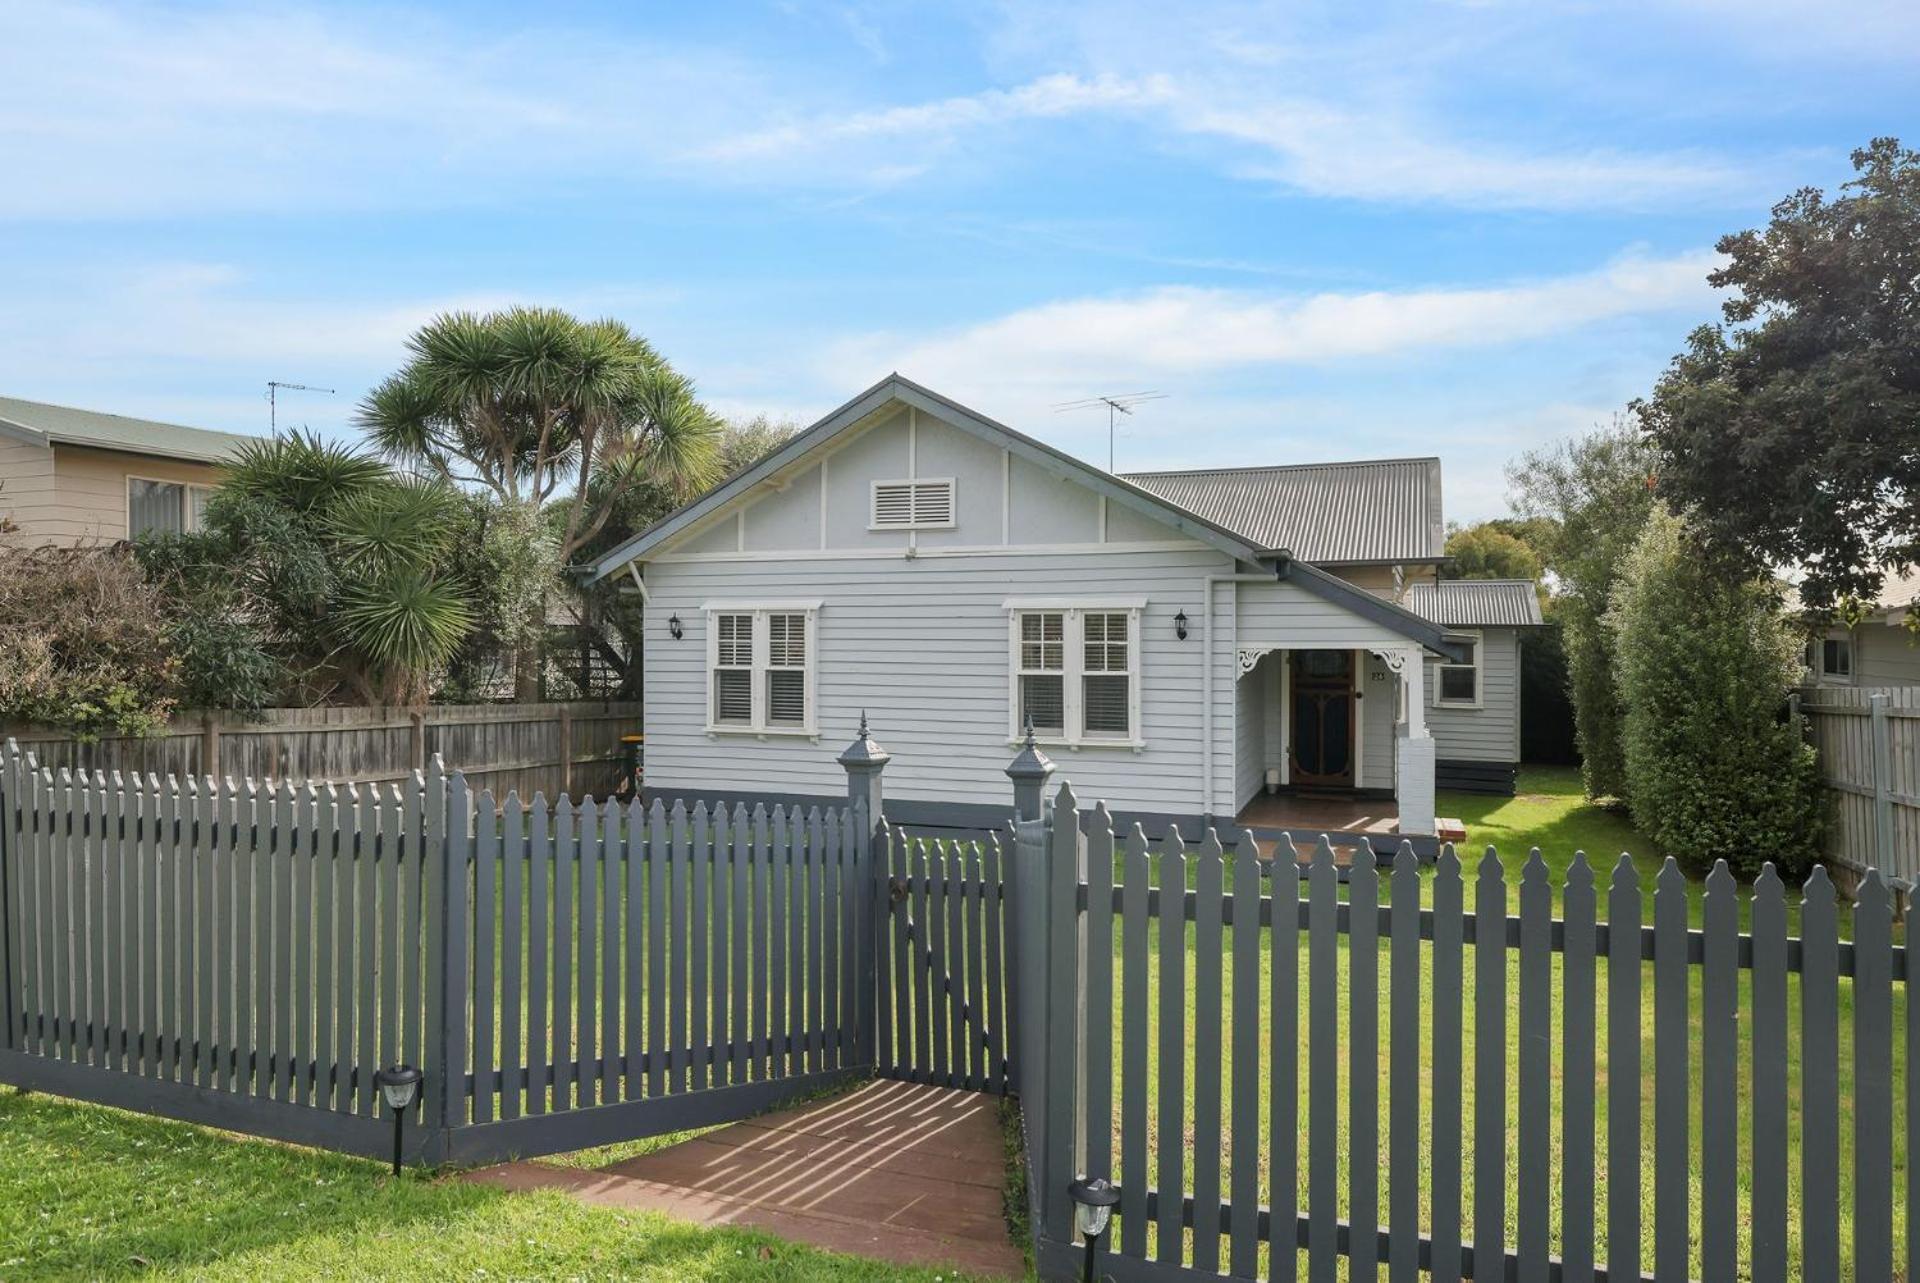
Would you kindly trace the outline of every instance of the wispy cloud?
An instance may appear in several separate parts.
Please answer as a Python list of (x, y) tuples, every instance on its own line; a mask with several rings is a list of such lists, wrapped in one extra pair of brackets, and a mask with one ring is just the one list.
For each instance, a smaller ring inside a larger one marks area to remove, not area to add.
[(1077, 298), (1042, 304), (932, 337), (878, 334), (841, 342), (830, 351), (826, 364), (840, 383), (850, 387), (890, 367), (963, 395), (987, 389), (1019, 388), (1024, 402), (1106, 382), (1210, 375), (1259, 366), (1308, 365), (1454, 349), (1484, 348), (1564, 334), (1619, 317), (1707, 309), (1712, 293), (1704, 280), (1717, 256), (1702, 251), (1663, 259), (1629, 254), (1591, 272), (1551, 279), (1478, 287), (1288, 294), (1172, 286), (1112, 297)]

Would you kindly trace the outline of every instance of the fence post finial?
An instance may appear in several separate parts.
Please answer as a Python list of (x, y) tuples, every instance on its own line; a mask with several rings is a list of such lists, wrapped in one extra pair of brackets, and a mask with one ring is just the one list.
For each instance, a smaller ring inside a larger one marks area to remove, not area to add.
[(868, 824), (879, 824), (882, 811), (881, 775), (891, 758), (890, 754), (870, 737), (867, 715), (863, 709), (856, 738), (836, 758), (848, 775), (848, 796), (850, 805), (864, 807)]
[(1045, 785), (1055, 770), (1055, 765), (1038, 747), (1031, 715), (1025, 719), (1025, 735), (1022, 750), (1005, 769), (1005, 773), (1013, 783), (1015, 819), (1029, 821), (1042, 818)]

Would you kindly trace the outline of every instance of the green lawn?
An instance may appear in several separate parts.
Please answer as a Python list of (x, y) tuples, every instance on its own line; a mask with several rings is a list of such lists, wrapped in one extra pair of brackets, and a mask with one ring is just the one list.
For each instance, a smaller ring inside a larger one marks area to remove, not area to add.
[(140, 1277), (253, 1280), (482, 1280), (563, 1279), (855, 1281), (955, 1279), (951, 1271), (912, 1271), (829, 1254), (743, 1230), (697, 1228), (655, 1215), (591, 1208), (559, 1194), (507, 1194), (451, 1178), (410, 1174), (396, 1181), (377, 1163), (231, 1136), (201, 1128), (0, 1088), (0, 1280)]
[[(1430, 1226), (1430, 1173), (1432, 1157), (1450, 1150), (1460, 1153), (1466, 1187), (1463, 1198), (1471, 1238), (1475, 1157), (1473, 1140), (1476, 1013), (1473, 992), (1473, 949), (1467, 949), (1463, 1005), (1459, 1016), (1463, 1048), (1463, 1135), (1438, 1137), (1432, 1133), (1434, 1093), (1431, 1085), (1433, 1008), (1424, 1010), (1418, 1052), (1422, 1078), (1410, 1084), (1388, 1080), (1390, 968), (1384, 937), (1378, 961), (1380, 1043), (1375, 1062), (1351, 1039), (1350, 984), (1354, 964), (1347, 937), (1341, 937), (1334, 977), (1340, 1013), (1333, 1051), (1335, 1082), (1306, 1084), (1309, 1060), (1307, 1005), (1310, 971), (1303, 934), (1300, 961), (1300, 1130), (1295, 1140), (1301, 1173), (1297, 1193), (1303, 1208), (1307, 1205), (1307, 1095), (1331, 1091), (1337, 1101), (1336, 1150), (1339, 1157), (1337, 1215), (1347, 1217), (1352, 1085), (1367, 1078), (1379, 1084), (1380, 1214), (1384, 1222), (1391, 1185), (1384, 1161), (1391, 1133), (1389, 1111), (1395, 1093), (1410, 1089), (1420, 1095), (1420, 1202), (1422, 1226)], [(1520, 872), (1531, 847), (1539, 846), (1552, 877), (1556, 917), (1565, 873), (1578, 849), (1587, 853), (1598, 878), (1601, 917), (1605, 918), (1606, 882), (1621, 851), (1632, 853), (1646, 900), (1644, 920), (1650, 922), (1653, 882), (1663, 855), (1642, 839), (1622, 815), (1585, 803), (1576, 771), (1532, 768), (1522, 773), (1518, 795), (1509, 799), (1443, 792), (1437, 811), (1464, 820), (1469, 836), (1461, 851), (1466, 880), (1466, 907), (1473, 911), (1475, 871), (1486, 845), (1498, 847), (1508, 883), (1509, 912), (1517, 912)], [(1266, 1196), (1271, 1155), (1265, 1141), (1267, 1134), (1267, 1003), (1270, 969), (1263, 947), (1258, 980), (1262, 1012), (1258, 1043), (1263, 1055), (1254, 1080), (1260, 1085), (1261, 1124), (1258, 1136), (1211, 1135), (1195, 1140), (1193, 1038), (1196, 1003), (1194, 926), (1187, 927), (1185, 1046), (1184, 1172), (1177, 1177), (1191, 1190), (1196, 1144), (1221, 1149), (1223, 1190), (1234, 1147), (1254, 1143), (1263, 1202)], [(1550, 1148), (1552, 1176), (1547, 1211), (1555, 1250), (1565, 1209), (1560, 1206), (1561, 1106), (1569, 1090), (1592, 1093), (1596, 1108), (1596, 1151), (1605, 1159), (1608, 1068), (1604, 1036), (1600, 1037), (1592, 1079), (1562, 1083), (1559, 957), (1554, 955), (1554, 1010), (1550, 1040), (1554, 1065)], [(1655, 1065), (1650, 967), (1644, 976), (1640, 1075), (1642, 1167), (1640, 1189), (1643, 1225), (1642, 1266), (1650, 1269), (1654, 1202), (1652, 1091)], [(1842, 1054), (1840, 1117), (1842, 1121), (1840, 1189), (1813, 1193), (1840, 1200), (1842, 1245), (1851, 1243), (1851, 1075), (1843, 1071), (1852, 1039), (1851, 982), (1842, 981), (1839, 1019)], [(1740, 1114), (1740, 1154), (1737, 1173), (1741, 1254), (1745, 1260), (1752, 1164), (1748, 1129), (1751, 1062), (1748, 1025), (1742, 1015), (1736, 1074)], [(1147, 979), (1149, 1006), (1145, 1026), (1148, 1069), (1144, 1083), (1148, 1103), (1150, 1167), (1158, 1144), (1159, 1030), (1166, 1013), (1158, 1010), (1157, 923), (1151, 937)], [(1788, 1175), (1790, 1207), (1799, 1208), (1802, 1198), (1797, 1150), (1800, 1141), (1798, 977), (1789, 981), (1790, 1026), (1796, 1031), (1789, 1045), (1789, 1129), (1795, 1155)], [(1692, 970), (1689, 1061), (1692, 1141), (1696, 1153), (1699, 1139), (1701, 1015), (1698, 969)], [(1518, 1228), (1516, 1095), (1509, 1091), (1506, 1112), (1506, 1244), (1512, 1248)], [(1503, 1057), (1511, 1084), (1518, 1063), (1518, 955), (1508, 954)], [(1118, 1052), (1124, 1031), (1122, 960), (1116, 921), (1115, 964), (1115, 1128), (1124, 1102)], [(1219, 992), (1205, 1000), (1222, 1008), (1222, 1047), (1232, 1048), (1230, 941), (1226, 939)], [(1895, 1105), (1895, 1187), (1888, 1196), (1901, 1200), (1905, 1185), (1904, 1112)], [(1699, 1272), (1698, 1222), (1703, 1174), (1696, 1159), (1691, 1179), (1695, 1277)], [(1598, 1253), (1604, 1260), (1606, 1185), (1604, 1166), (1596, 1183), (1595, 1214)], [(1431, 995), (1434, 975), (1431, 948), (1423, 945), (1419, 974), (1422, 995)], [(1231, 1056), (1222, 1065), (1223, 1130), (1231, 1132), (1225, 1103), (1231, 1100)], [(1604, 1031), (1606, 1019), (1605, 961), (1598, 979), (1597, 1028)], [(1696, 881), (1688, 884), (1690, 918), (1699, 923), (1702, 887)], [(1895, 988), (1895, 1028), (1904, 1027), (1905, 990)], [(1797, 1216), (1788, 1228), (1790, 1251), (1797, 1253), (1800, 1228)], [(1747, 1011), (1749, 974), (1739, 976), (1741, 1011)], [(1422, 900), (1430, 903), (1432, 870), (1422, 872)], [(1170, 1184), (1157, 1170), (1147, 1172), (1147, 1184)], [(1894, 1048), (1896, 1076), (1905, 1073), (1899, 1045)], [(1741, 921), (1746, 922), (1748, 889), (1741, 887)], [(1381, 899), (1387, 901), (1387, 874), (1382, 870)], [(1798, 892), (1789, 891), (1789, 902), (1797, 904)]]

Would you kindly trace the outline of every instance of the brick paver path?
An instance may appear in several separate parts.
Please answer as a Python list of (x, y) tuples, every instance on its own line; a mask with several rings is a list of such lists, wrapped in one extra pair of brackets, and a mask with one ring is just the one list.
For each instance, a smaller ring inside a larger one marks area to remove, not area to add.
[(1024, 1259), (1009, 1239), (1002, 1207), (1003, 1155), (996, 1099), (978, 1093), (878, 1080), (842, 1096), (734, 1124), (655, 1153), (591, 1171), (522, 1161), (474, 1171), (467, 1178), (508, 1189), (561, 1188), (592, 1204), (651, 1209), (703, 1224), (749, 1225), (795, 1242), (899, 1264), (954, 1267), (980, 1276), (1021, 1277)]

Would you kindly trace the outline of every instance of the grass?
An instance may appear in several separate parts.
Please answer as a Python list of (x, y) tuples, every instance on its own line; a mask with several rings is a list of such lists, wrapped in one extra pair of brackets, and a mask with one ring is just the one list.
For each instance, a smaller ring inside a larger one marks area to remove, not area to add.
[[(1379, 1047), (1355, 1046), (1352, 1038), (1351, 984), (1356, 963), (1347, 937), (1341, 937), (1332, 980), (1340, 1013), (1330, 1052), (1334, 1073), (1307, 1086), (1311, 1049), (1307, 996), (1312, 977), (1303, 937), (1300, 964), (1300, 1129), (1295, 1138), (1301, 1176), (1296, 1193), (1303, 1208), (1307, 1205), (1308, 1098), (1330, 1092), (1335, 1097), (1335, 1149), (1338, 1156), (1336, 1214), (1348, 1215), (1353, 1087), (1362, 1082), (1378, 1084), (1380, 1158), (1366, 1157), (1381, 1172), (1379, 1208), (1384, 1221), (1391, 1187), (1385, 1157), (1391, 1130), (1388, 1110), (1395, 1093), (1412, 1090), (1420, 1096), (1418, 1194), (1422, 1226), (1431, 1226), (1431, 1170), (1435, 1155), (1451, 1150), (1459, 1152), (1465, 1179), (1466, 1238), (1472, 1238), (1475, 1105), (1473, 1087), (1477, 1017), (1472, 980), (1473, 949), (1467, 950), (1465, 996), (1459, 1017), (1464, 1055), (1462, 1135), (1433, 1136), (1432, 1039), (1436, 1013), (1429, 1002), (1434, 976), (1431, 948), (1424, 945), (1418, 972), (1423, 1000), (1417, 1082), (1390, 1082), (1386, 1070), (1390, 1040), (1388, 962), (1384, 938), (1377, 964), (1379, 994)], [(1259, 1085), (1261, 1120), (1256, 1136), (1233, 1135), (1230, 1119), (1233, 975), (1230, 955), (1223, 959), (1219, 992), (1205, 994), (1205, 1008), (1222, 1012), (1222, 1128), (1198, 1137), (1193, 1098), (1196, 1002), (1194, 925), (1187, 925), (1184, 1014), (1159, 1006), (1159, 963), (1150, 943), (1146, 979), (1149, 1002), (1144, 1024), (1148, 1066), (1143, 1082), (1149, 1117), (1148, 1172), (1140, 1174), (1150, 1186), (1193, 1188), (1194, 1159), (1220, 1152), (1223, 1187), (1234, 1147), (1253, 1144), (1264, 1201), (1270, 1162), (1266, 1056), (1270, 965), (1263, 945), (1258, 978), (1263, 1021), (1256, 1038), (1262, 1056), (1254, 1079)], [(1529, 770), (1522, 773), (1518, 797), (1493, 798), (1443, 793), (1438, 810), (1465, 821), (1470, 840), (1462, 854), (1467, 876), (1466, 905), (1472, 912), (1474, 869), (1486, 844), (1498, 846), (1507, 880), (1510, 911), (1517, 911), (1520, 870), (1531, 847), (1538, 846), (1553, 878), (1557, 915), (1559, 889), (1576, 850), (1586, 850), (1599, 878), (1601, 913), (1605, 917), (1605, 883), (1620, 852), (1631, 852), (1640, 878), (1649, 922), (1653, 880), (1663, 858), (1621, 815), (1586, 803), (1572, 771)], [(1560, 1206), (1561, 1110), (1569, 1090), (1591, 1091), (1596, 1109), (1596, 1147), (1603, 1165), (1595, 1196), (1598, 1253), (1604, 1260), (1606, 1189), (1604, 1163), (1609, 1073), (1604, 1034), (1600, 1037), (1590, 1088), (1584, 1070), (1576, 1071), (1572, 1083), (1561, 1081), (1560, 962), (1557, 955), (1550, 989), (1554, 1010), (1550, 1040), (1553, 1064), (1550, 1134), (1551, 1181), (1545, 1202), (1552, 1243), (1557, 1246), (1560, 1226), (1568, 1210)], [(1161, 1125), (1158, 1095), (1160, 1024), (1182, 1019), (1184, 1106), (1177, 1121), (1182, 1129), (1183, 1171), (1173, 1174), (1153, 1169)], [(1516, 1072), (1519, 1038), (1518, 955), (1508, 954), (1503, 1056), (1507, 1081), (1504, 1155), (1506, 1244), (1513, 1245), (1518, 1228)], [(1642, 1267), (1650, 1268), (1654, 1202), (1652, 1089), (1655, 1069), (1650, 971), (1643, 979), (1640, 1082), (1642, 1167), (1639, 1188), (1643, 1224)], [(1841, 1185), (1806, 1196), (1838, 1199), (1841, 1207), (1840, 1242), (1850, 1244), (1852, 1081), (1844, 1069), (1852, 1034), (1850, 982), (1842, 982), (1839, 1020), (1842, 1054), (1839, 1101)], [(1703, 1176), (1697, 1157), (1700, 1124), (1702, 1027), (1698, 968), (1691, 970), (1688, 1061), (1691, 1143), (1696, 1153), (1690, 1183), (1694, 1277), (1700, 1273), (1698, 1222)], [(1741, 1131), (1736, 1174), (1740, 1251), (1746, 1263), (1753, 1163), (1748, 1128), (1751, 1082), (1750, 1028), (1743, 1017), (1739, 1025), (1736, 1076)], [(1788, 1232), (1790, 1252), (1798, 1253), (1802, 1199), (1798, 1155), (1802, 1131), (1800, 1113), (1799, 985), (1796, 977), (1789, 981), (1789, 1023), (1795, 1033), (1789, 1044), (1789, 1137), (1794, 1155), (1788, 1174), (1788, 1206), (1795, 1210)], [(1115, 966), (1115, 1132), (1125, 1101), (1117, 1051), (1124, 1033), (1123, 966), (1116, 923)], [(1905, 1189), (1904, 1112), (1895, 1101), (1895, 1183), (1888, 1195), (1900, 1205)], [(1688, 885), (1690, 917), (1698, 925), (1701, 911), (1701, 884)], [(1606, 976), (1599, 975), (1598, 1029), (1606, 1029)], [(1895, 989), (1894, 1028), (1904, 1027), (1905, 993)], [(1739, 977), (1741, 1011), (1747, 1011), (1749, 973)], [(1422, 900), (1430, 898), (1432, 870), (1423, 871)], [(1900, 1046), (1894, 1046), (1896, 1082), (1904, 1072)], [(1740, 890), (1744, 923), (1747, 890)], [(1122, 1171), (1123, 1184), (1135, 1178)], [(1384, 873), (1381, 899), (1387, 899)]]
[(145, 1278), (319, 1280), (561, 1279), (851, 1281), (956, 1279), (952, 1270), (910, 1270), (804, 1248), (749, 1230), (700, 1228), (651, 1214), (588, 1207), (558, 1193), (510, 1194), (455, 1179), (409, 1173), (396, 1181), (377, 1163), (221, 1134), (192, 1126), (0, 1088), (0, 1280)]

